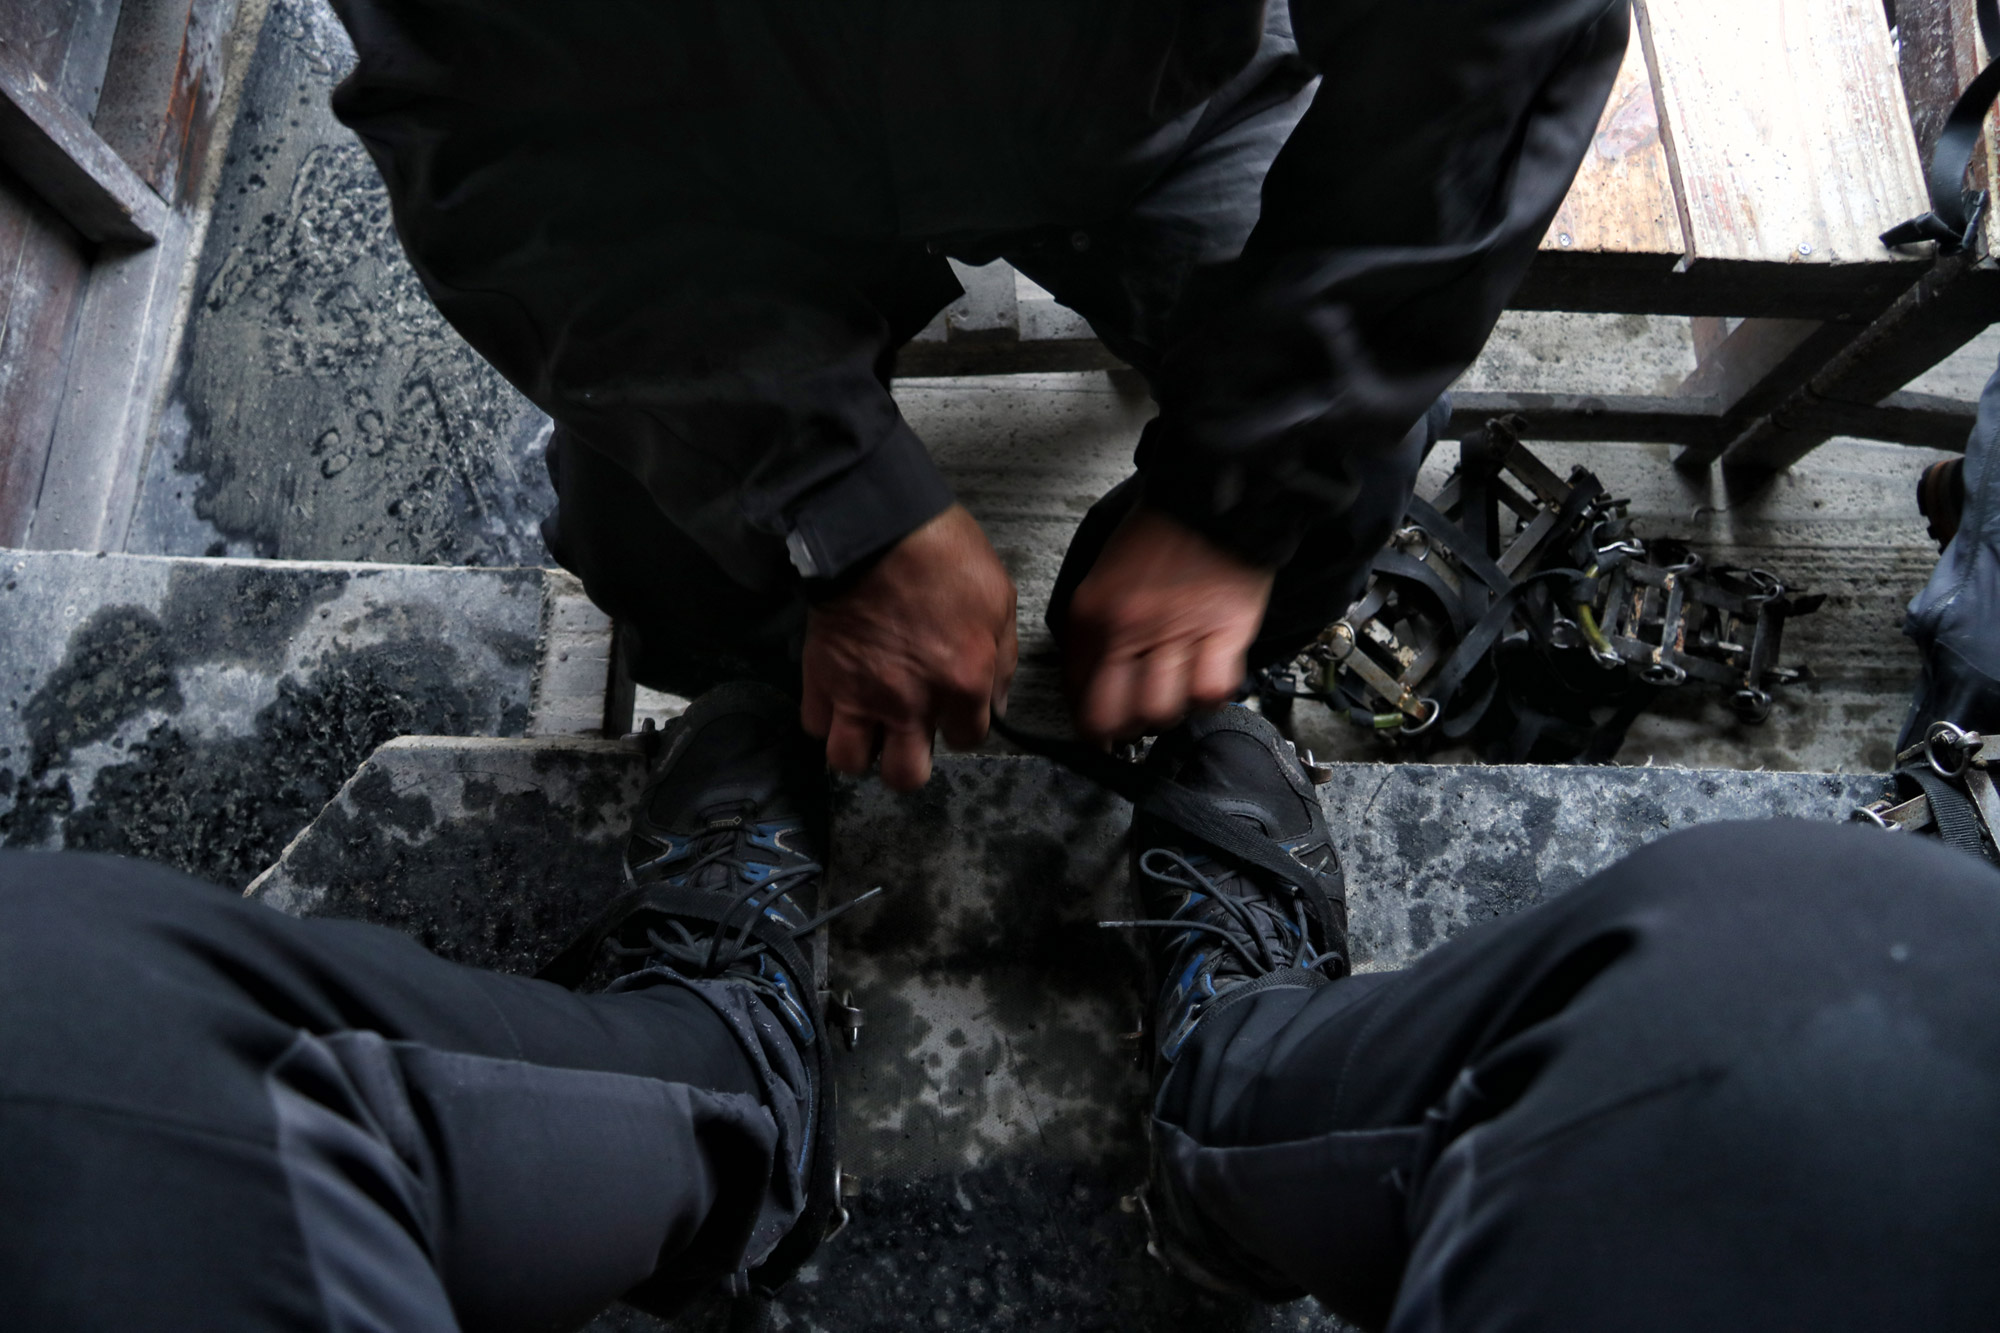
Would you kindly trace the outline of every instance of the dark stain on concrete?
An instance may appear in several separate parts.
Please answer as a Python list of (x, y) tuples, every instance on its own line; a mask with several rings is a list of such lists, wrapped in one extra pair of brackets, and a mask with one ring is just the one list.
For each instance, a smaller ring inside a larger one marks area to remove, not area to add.
[(176, 713), (183, 705), (173, 674), (178, 655), (166, 625), (150, 611), (136, 606), (102, 607), (72, 634), (63, 661), (45, 677), (22, 712), (32, 751), (32, 771), (44, 770), (57, 759), (85, 745), (108, 738), (128, 719), (153, 708)]
[(268, 569), (243, 564), (205, 567), (182, 564), (173, 568), (161, 614), (180, 662), (232, 660), (269, 670), (278, 669), (294, 636), (308, 622), (314, 610), (337, 597), (349, 582), (350, 574), (342, 570)]
[(1172, 1277), (1146, 1256), (1142, 1222), (1119, 1205), (1142, 1175), (1135, 1137), (1130, 1155), (1087, 1165), (1010, 1159), (973, 1170), (899, 1180), (865, 1181), (848, 1230), (827, 1247), (806, 1277), (782, 1294), (779, 1304), (795, 1326), (850, 1330), (929, 1328), (1003, 1331), (1031, 1329), (1197, 1331), (1211, 1333), (1287, 1328), (1307, 1333), (1344, 1328), (1310, 1303), (1272, 1308), (1214, 1295)]
[[(629, 828), (633, 812), (626, 800), (624, 770), (616, 765), (586, 764), (577, 777), (577, 802), (572, 814), (578, 832), (587, 835), (606, 834), (616, 836), (621, 842)], [(553, 774), (560, 770), (575, 772), (578, 766), (575, 758), (555, 751), (534, 754), (531, 767), (538, 775)], [(502, 734), (519, 735), (521, 729), (517, 728)]]
[(130, 748), (126, 761), (99, 770), (83, 809), (71, 814), (63, 834), (66, 847), (141, 856), (223, 884), (240, 887), (275, 860), (287, 841), (320, 810), (374, 748), (400, 734), (463, 734), (484, 714), (453, 654), (434, 644), (391, 643), (327, 652), (304, 679), (281, 679), (276, 700), (258, 712), (248, 736), (192, 737), (172, 722), (163, 722)]
[(319, 834), (293, 853), (287, 868), (294, 882), (326, 891), (313, 915), (371, 921), (401, 930), (447, 960), (514, 973), (531, 973), (551, 958), (620, 887), (620, 839), (578, 837), (570, 809), (555, 807), (541, 791), (504, 792), (489, 784), (467, 783), (467, 804), (480, 812), (473, 819), (436, 819), (423, 800), (423, 826), (403, 828), (418, 844), (391, 831), (420, 814), (412, 798), (364, 775), (345, 800), (321, 814)]
[(173, 675), (175, 660), (167, 627), (149, 610), (134, 606), (102, 607), (72, 634), (63, 660), (44, 678), (21, 711), (29, 746), (22, 771), (0, 770), (0, 798), (10, 798), (9, 808), (0, 814), (0, 846), (32, 846), (46, 843), (73, 812), (77, 799), (67, 775), (57, 771), (74, 750), (111, 737), (128, 719), (153, 709), (177, 713), (183, 704)]

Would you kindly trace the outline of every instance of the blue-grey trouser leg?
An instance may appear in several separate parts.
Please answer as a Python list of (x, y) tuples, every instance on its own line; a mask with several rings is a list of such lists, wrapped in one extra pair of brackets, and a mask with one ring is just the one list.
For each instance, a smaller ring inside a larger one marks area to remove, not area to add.
[(1933, 721), (1946, 720), (1975, 731), (2000, 728), (2000, 370), (1985, 387), (1964, 460), (1965, 499), (1959, 527), (1924, 589), (1910, 603), (1904, 631), (1918, 643), (1924, 659), (1922, 674), (1898, 749), (1921, 739)]
[(678, 985), (592, 996), (443, 962), (398, 933), (362, 923), (298, 920), (171, 872), (111, 857), (0, 854), (0, 1322), (14, 1330), (363, 1329), (542, 1329), (572, 1326), (621, 1295), (660, 1310), (739, 1269), (754, 1224), (770, 1220), (776, 1128), (766, 1055), (747, 1046), (728, 1008)]
[(1716, 825), (1667, 837), (1539, 907), (1468, 929), (1406, 970), (1260, 994), (1198, 1028), (1155, 1108), (1170, 1187), (1238, 1274), (1307, 1292), (1359, 1323), (1396, 1330), (1941, 1330), (1991, 1328), (2000, 1293), (2000, 871), (1932, 841), (1858, 827), (1775, 821)]

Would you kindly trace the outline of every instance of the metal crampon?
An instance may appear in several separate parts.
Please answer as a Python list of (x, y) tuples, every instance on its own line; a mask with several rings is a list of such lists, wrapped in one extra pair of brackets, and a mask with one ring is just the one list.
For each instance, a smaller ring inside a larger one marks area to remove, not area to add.
[(1444, 740), (1480, 742), (1493, 759), (1609, 760), (1633, 719), (1662, 690), (1697, 681), (1719, 687), (1740, 720), (1759, 723), (1770, 714), (1773, 689), (1807, 675), (1777, 664), (1784, 621), (1817, 608), (1823, 597), (1796, 597), (1768, 571), (1709, 566), (1682, 541), (1640, 538), (1626, 516), (1627, 502), (1610, 496), (1592, 473), (1580, 467), (1561, 478), (1521, 444), (1519, 417), (1494, 421), (1461, 444), (1461, 463), (1433, 501), (1412, 498), (1405, 522), (1376, 560), (1366, 594), (1291, 666), (1266, 678), (1266, 693), (1321, 699), (1363, 726), (1421, 748)]

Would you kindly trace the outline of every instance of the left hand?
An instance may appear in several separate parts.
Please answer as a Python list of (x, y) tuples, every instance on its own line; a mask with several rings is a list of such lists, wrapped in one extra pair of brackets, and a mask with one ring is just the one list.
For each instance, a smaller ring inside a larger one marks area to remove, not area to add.
[(1193, 709), (1219, 706), (1233, 698), (1245, 676), (1247, 651), (1261, 626), (1275, 571), (1250, 564), (1177, 521), (1142, 506), (1126, 518), (1076, 591), (1068, 613), (1065, 641), (1067, 675), (1078, 731), (1095, 740), (1124, 738), (1171, 726)]

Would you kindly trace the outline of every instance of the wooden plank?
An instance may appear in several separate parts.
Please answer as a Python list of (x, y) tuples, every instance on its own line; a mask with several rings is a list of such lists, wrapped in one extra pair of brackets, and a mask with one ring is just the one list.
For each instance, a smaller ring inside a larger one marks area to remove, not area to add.
[[(190, 215), (171, 209), (157, 245), (133, 253), (101, 253), (82, 302), (68, 370), (68, 388), (54, 432), (41, 494), (24, 545), (46, 549), (121, 550), (129, 530), (154, 412), (170, 371), (181, 276), (194, 235)], [(104, 137), (155, 189), (180, 202), (196, 195), (221, 89), (220, 41), (235, 13), (235, 0), (125, 0), (114, 59), (95, 125)]]
[(78, 231), (91, 240), (151, 245), (164, 224), (165, 204), (13, 48), (0, 45), (0, 157)]
[(1606, 254), (1681, 256), (1684, 251), (1682, 231), (1661, 134), (1658, 109), (1641, 42), (1635, 31), (1590, 149), (1541, 247), (1573, 255)]
[(41, 489), (53, 429), (63, 395), (65, 363), (73, 333), (79, 294), (89, 265), (83, 240), (10, 174), (0, 171), (0, 213), (12, 214), (13, 225), (0, 230), (20, 238), (11, 250), (0, 244), (7, 266), (0, 274), (0, 288), (5, 294), (5, 323), (0, 328), (0, 545), (17, 545), (24, 536)]
[(79, 0), (5, 0), (0, 6), (0, 44), (14, 51), (20, 59), (51, 83), (60, 83), (79, 14)]
[(1884, 229), (1925, 209), (1921, 173), (1881, 0), (1636, 0), (1691, 264), (1787, 265), (1820, 268), (1900, 262), (1877, 238)]
[(136, 500), (155, 407), (170, 369), (169, 353), (179, 306), (181, 279), (193, 238), (193, 223), (182, 214), (173, 213), (157, 245), (134, 251), (102, 251), (90, 274), (71, 347), (62, 409), (53, 433), (41, 492), (28, 533), (16, 545), (57, 550), (122, 550)]
[(88, 117), (94, 114), (101, 92), (121, 9), (121, 0), (68, 0), (73, 6), (73, 15), (60, 70), (51, 80), (59, 97), (81, 115)]
[(94, 126), (160, 195), (176, 203), (192, 199), (222, 92), (224, 39), (236, 11), (236, 0), (125, 0), (110, 77)]

